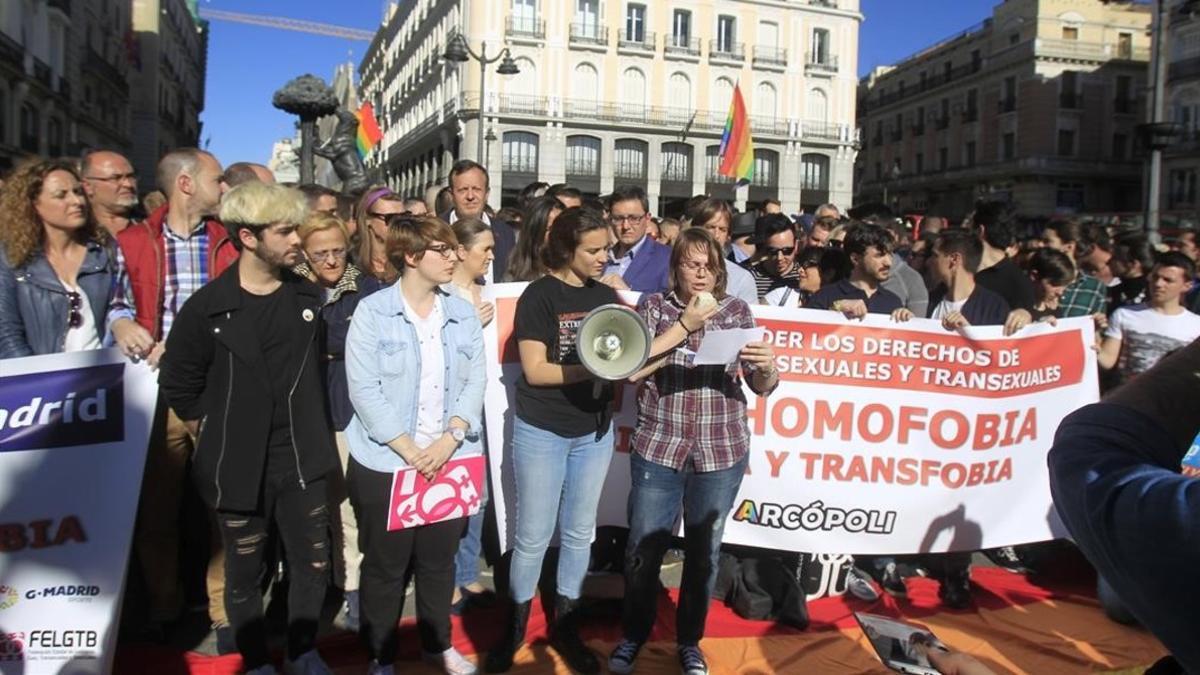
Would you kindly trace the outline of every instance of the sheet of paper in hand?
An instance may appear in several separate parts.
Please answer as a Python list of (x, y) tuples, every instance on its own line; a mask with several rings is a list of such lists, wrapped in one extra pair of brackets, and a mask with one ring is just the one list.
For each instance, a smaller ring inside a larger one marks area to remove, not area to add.
[(485, 478), (485, 457), (480, 455), (448, 460), (433, 481), (429, 481), (415, 469), (403, 469), (394, 473), (388, 520), (388, 531), (405, 529), (473, 515), (480, 511), (483, 482)]

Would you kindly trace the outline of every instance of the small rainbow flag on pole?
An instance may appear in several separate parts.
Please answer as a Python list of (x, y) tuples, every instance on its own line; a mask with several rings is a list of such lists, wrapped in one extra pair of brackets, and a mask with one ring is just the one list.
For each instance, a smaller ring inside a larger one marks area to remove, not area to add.
[(359, 122), (356, 141), (358, 154), (363, 158), (381, 141), (382, 135), (373, 111), (372, 105), (368, 102), (364, 102), (360, 108), (355, 114)]
[(736, 179), (739, 185), (749, 184), (753, 179), (754, 171), (754, 152), (749, 120), (738, 83), (735, 87), (719, 150), (721, 161), (719, 168), (720, 175)]

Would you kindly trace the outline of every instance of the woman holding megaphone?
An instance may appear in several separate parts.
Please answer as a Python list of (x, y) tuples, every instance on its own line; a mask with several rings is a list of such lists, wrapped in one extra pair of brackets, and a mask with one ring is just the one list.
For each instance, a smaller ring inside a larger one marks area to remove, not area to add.
[(772, 346), (764, 341), (744, 345), (737, 364), (693, 367), (689, 351), (696, 351), (706, 330), (753, 328), (756, 323), (746, 302), (726, 293), (726, 269), (721, 247), (708, 231), (694, 227), (681, 232), (672, 249), (668, 292), (644, 296), (637, 311), (655, 336), (649, 363), (631, 379), (646, 379), (638, 394), (638, 419), (630, 444), (631, 489), (628, 505), (630, 532), (626, 550), (623, 639), (609, 657), (609, 670), (615, 673), (629, 673), (655, 622), (660, 567), (675, 530), (675, 521), (683, 510), (685, 556), (677, 614), (677, 652), (683, 674), (702, 675), (709, 671), (698, 643), (703, 636), (709, 599), (717, 575), (717, 560), (725, 522), (746, 469), (750, 438), (742, 379), (744, 374), (755, 394), (766, 395), (778, 385)]

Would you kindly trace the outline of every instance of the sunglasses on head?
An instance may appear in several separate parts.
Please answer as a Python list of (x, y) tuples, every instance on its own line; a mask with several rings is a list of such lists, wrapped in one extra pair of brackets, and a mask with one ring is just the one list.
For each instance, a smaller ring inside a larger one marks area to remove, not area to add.
[(81, 295), (75, 291), (70, 291), (67, 293), (69, 308), (68, 327), (73, 329), (82, 326), (83, 318), (81, 311), (82, 301)]

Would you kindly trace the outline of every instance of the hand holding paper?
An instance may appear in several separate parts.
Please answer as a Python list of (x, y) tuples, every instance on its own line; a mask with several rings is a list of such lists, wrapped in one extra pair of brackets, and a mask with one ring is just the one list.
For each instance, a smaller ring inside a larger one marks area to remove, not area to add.
[(738, 360), (740, 352), (747, 344), (762, 341), (766, 330), (760, 326), (746, 329), (736, 329), (714, 330), (706, 332), (696, 353), (693, 365), (726, 365), (734, 363)]

